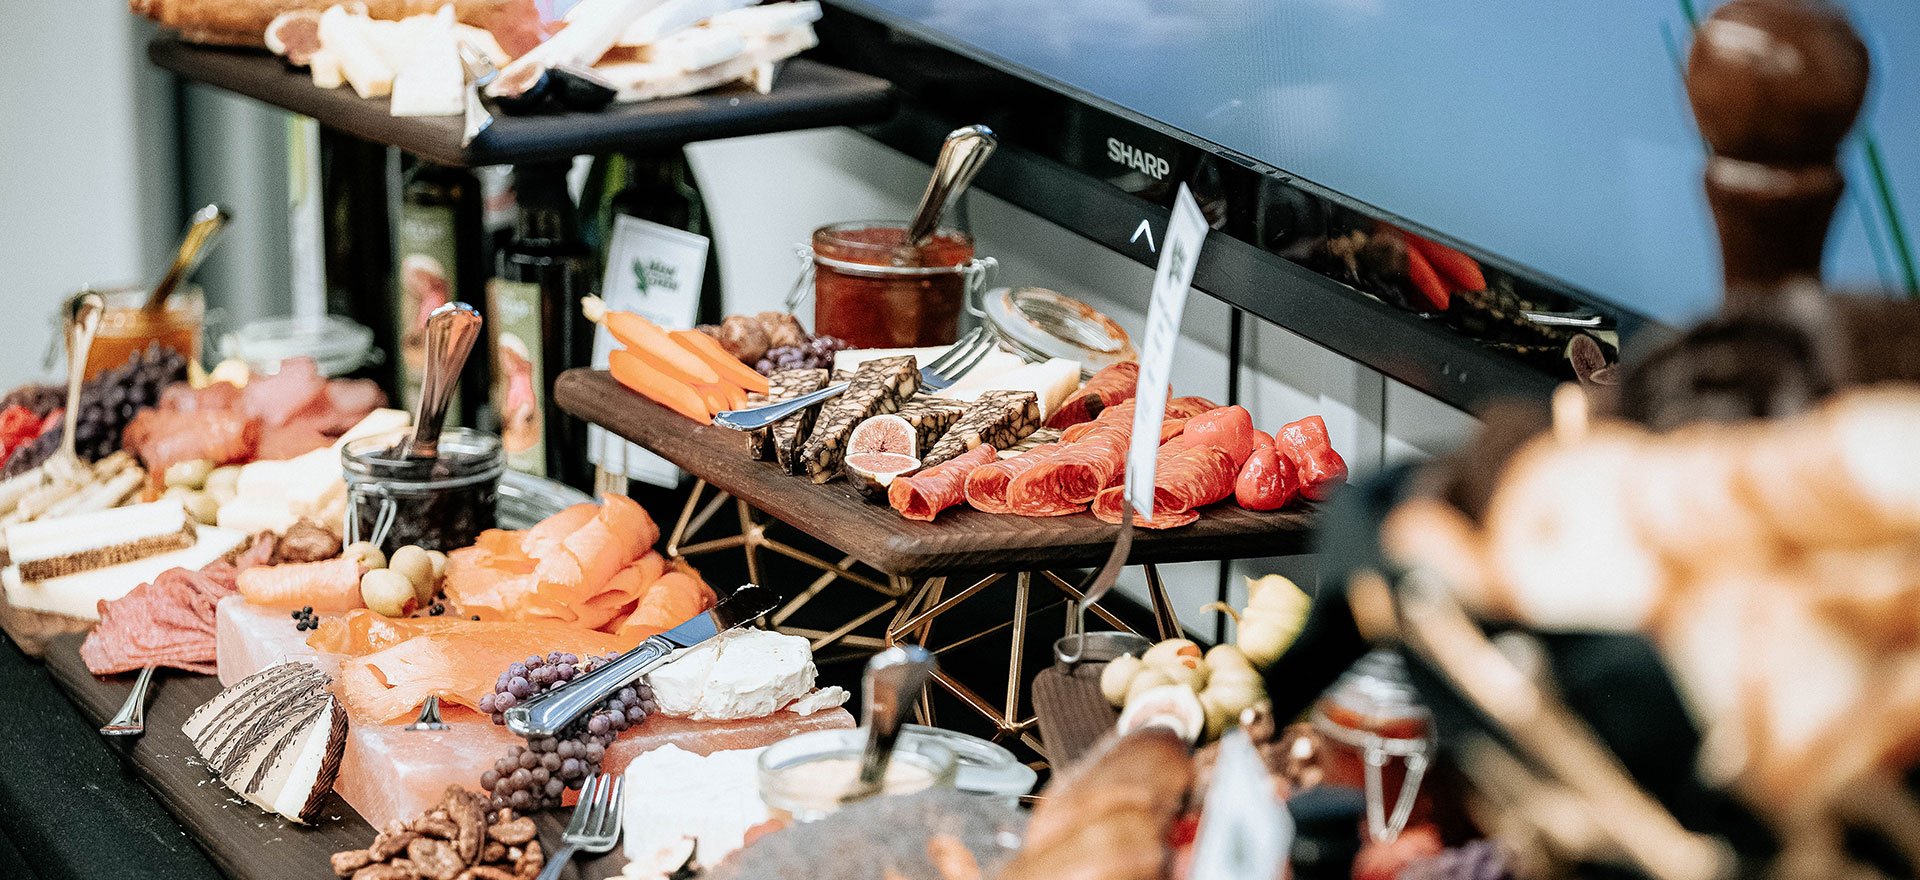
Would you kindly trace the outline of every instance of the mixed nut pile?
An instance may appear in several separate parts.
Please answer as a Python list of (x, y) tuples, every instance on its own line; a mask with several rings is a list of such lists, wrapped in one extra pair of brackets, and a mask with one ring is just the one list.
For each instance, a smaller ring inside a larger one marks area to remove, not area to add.
[(379, 834), (368, 848), (334, 853), (330, 862), (335, 875), (353, 880), (535, 880), (545, 863), (534, 820), (503, 808), (489, 817), (483, 797), (457, 786), (450, 786), (441, 805), (408, 823), (392, 822)]

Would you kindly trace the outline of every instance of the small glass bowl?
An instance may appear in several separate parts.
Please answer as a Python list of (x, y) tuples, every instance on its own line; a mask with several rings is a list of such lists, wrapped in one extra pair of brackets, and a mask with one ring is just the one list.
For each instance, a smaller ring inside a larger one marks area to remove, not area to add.
[[(759, 790), (772, 818), (786, 824), (817, 821), (840, 808), (840, 798), (855, 782), (868, 735), (866, 728), (815, 731), (791, 737), (767, 748), (758, 759)], [(896, 742), (882, 794), (905, 795), (933, 788), (953, 788), (957, 773), (957, 760), (953, 751), (935, 738), (902, 735)]]

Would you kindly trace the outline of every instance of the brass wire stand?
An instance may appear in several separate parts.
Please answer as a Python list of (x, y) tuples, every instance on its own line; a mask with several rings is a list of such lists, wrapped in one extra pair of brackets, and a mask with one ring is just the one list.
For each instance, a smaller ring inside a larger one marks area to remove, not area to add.
[[(919, 644), (940, 655), (1011, 629), (1003, 701), (998, 705), (955, 676), (952, 665), (934, 672), (934, 683), (995, 726), (995, 740), (1017, 739), (1037, 751), (1044, 751), (1035, 733), (1037, 716), (1021, 714), (1027, 627), (1032, 617), (1083, 597), (1071, 578), (1050, 570), (1002, 572), (987, 574), (948, 595), (949, 577), (870, 576), (854, 569), (863, 563), (849, 554), (834, 562), (770, 536), (769, 528), (782, 523), (699, 478), (667, 539), (667, 556), (685, 558), (737, 550), (743, 554), (750, 581), (763, 584), (762, 551), (773, 552), (820, 572), (817, 577), (767, 618), (770, 628), (809, 639), (814, 651), (836, 646), (877, 651), (898, 644)], [(937, 620), (1006, 578), (1013, 578), (1013, 599), (1010, 618), (936, 648), (931, 643)], [(791, 626), (792, 617), (837, 582), (848, 582), (883, 600), (839, 622), (829, 630)], [(1148, 563), (1144, 568), (1158, 639), (1173, 638), (1182, 631), (1158, 567)], [(732, 503), (739, 533), (690, 543), (689, 538), (702, 532)], [(1035, 608), (1033, 591), (1036, 576), (1063, 597)], [(1107, 609), (1097, 606), (1090, 610), (1115, 629), (1145, 636)], [(935, 723), (930, 691), (923, 693), (916, 708), (916, 720), (926, 725)], [(860, 629), (892, 613), (881, 637), (856, 634)]]

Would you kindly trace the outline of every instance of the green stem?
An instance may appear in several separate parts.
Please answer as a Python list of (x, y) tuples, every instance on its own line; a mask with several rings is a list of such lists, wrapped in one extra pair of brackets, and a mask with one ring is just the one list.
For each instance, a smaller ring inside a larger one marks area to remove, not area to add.
[(1865, 133), (1862, 138), (1865, 154), (1875, 190), (1887, 223), (1888, 234), (1898, 258), (1906, 292), (1909, 298), (1920, 299), (1920, 274), (1916, 270), (1913, 248), (1908, 238), (1877, 143), (1870, 133)]

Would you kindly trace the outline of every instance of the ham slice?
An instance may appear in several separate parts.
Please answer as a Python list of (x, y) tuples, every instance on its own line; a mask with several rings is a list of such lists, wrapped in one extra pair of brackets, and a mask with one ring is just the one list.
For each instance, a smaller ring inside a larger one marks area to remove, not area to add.
[(932, 522), (941, 511), (965, 501), (967, 481), (972, 472), (995, 461), (998, 452), (990, 445), (984, 443), (961, 455), (913, 475), (894, 479), (888, 490), (888, 501), (905, 519)]

